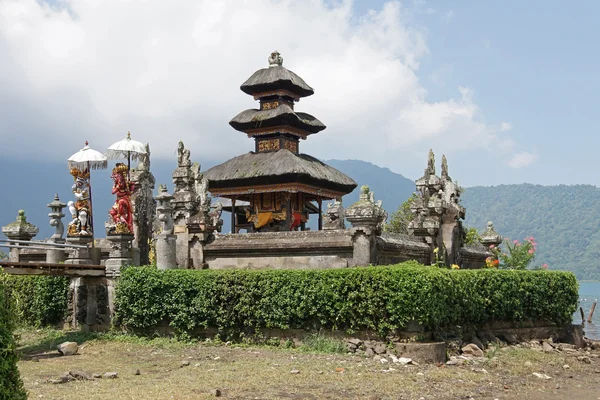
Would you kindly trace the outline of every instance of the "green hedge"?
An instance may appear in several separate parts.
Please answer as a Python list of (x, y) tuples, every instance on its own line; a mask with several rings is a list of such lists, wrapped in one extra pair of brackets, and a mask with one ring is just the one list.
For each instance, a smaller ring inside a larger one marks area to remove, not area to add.
[(117, 322), (134, 330), (150, 330), (166, 321), (177, 332), (190, 332), (197, 328), (216, 328), (228, 334), (253, 333), (259, 328), (336, 329), (351, 331), (371, 329), (383, 334), (399, 329), (414, 320), (433, 330), (442, 326), (475, 324), (496, 321), (546, 320), (560, 324), (570, 323), (578, 298), (578, 286), (573, 273), (546, 271), (452, 270), (421, 266), (413, 261), (395, 266), (322, 270), (276, 270), (262, 271), (232, 270), (222, 271), (174, 270), (160, 271), (150, 267), (132, 267), (123, 271), (116, 292)]
[(67, 309), (68, 292), (70, 279), (66, 277), (54, 276), (17, 276), (4, 274), (0, 274), (0, 284), (4, 284), (6, 288), (8, 296), (12, 299), (15, 304), (16, 318), (17, 323), (36, 326), (55, 325), (60, 323), (66, 315)]
[[(17, 367), (17, 356), (14, 339), (12, 332), (14, 328), (14, 322), (13, 317), (14, 309), (13, 304), (10, 299), (6, 294), (5, 288), (0, 281), (0, 399), (26, 399), (27, 395), (24, 389)], [(0, 267), (0, 275), (2, 273)]]

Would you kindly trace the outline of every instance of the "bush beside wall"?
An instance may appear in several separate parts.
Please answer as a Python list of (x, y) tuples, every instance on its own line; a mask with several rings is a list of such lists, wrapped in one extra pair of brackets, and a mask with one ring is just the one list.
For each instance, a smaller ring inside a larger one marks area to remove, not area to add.
[(116, 301), (117, 322), (130, 329), (148, 332), (166, 321), (176, 332), (189, 333), (199, 328), (216, 328), (227, 335), (251, 334), (262, 328), (295, 329), (335, 329), (353, 331), (369, 329), (384, 334), (401, 329), (414, 320), (432, 331), (444, 326), (477, 324), (498, 321), (536, 321), (543, 320), (559, 324), (568, 324), (576, 307), (578, 296), (578, 286), (574, 275), (566, 272), (545, 271), (452, 270), (421, 266), (413, 261), (395, 266), (322, 270), (278, 270), (260, 271), (238, 270), (215, 271), (207, 270), (174, 270), (160, 271), (150, 267), (132, 267), (123, 271), (117, 288)]
[[(13, 321), (14, 306), (7, 294), (4, 286), (0, 280), (0, 399), (26, 399), (27, 395), (24, 389), (17, 367), (17, 358), (16, 348), (12, 332), (14, 328), (14, 319)], [(0, 274), (2, 273), (0, 267)]]
[(13, 301), (15, 305), (16, 322), (20, 324), (36, 326), (57, 325), (63, 320), (67, 313), (68, 294), (70, 279), (66, 277), (52, 276), (16, 276), (4, 274), (0, 276), (0, 284), (4, 284), (8, 295)]

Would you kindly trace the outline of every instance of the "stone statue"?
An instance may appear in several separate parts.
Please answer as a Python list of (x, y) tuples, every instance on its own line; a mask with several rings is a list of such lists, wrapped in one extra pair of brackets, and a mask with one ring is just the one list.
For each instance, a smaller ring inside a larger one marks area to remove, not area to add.
[(150, 154), (151, 156), (150, 149), (148, 142), (145, 147), (146, 149), (146, 154), (142, 156), (137, 169), (143, 171), (149, 171), (150, 169)]
[(183, 141), (179, 141), (178, 146), (178, 166), (181, 167), (187, 167), (191, 166), (190, 156), (190, 152), (187, 148), (186, 150)]
[(135, 189), (135, 183), (129, 181), (127, 177), (128, 167), (122, 163), (117, 163), (113, 169), (111, 177), (114, 183), (111, 193), (117, 196), (115, 203), (109, 211), (109, 214), (115, 226), (110, 228), (108, 234), (133, 234), (133, 210), (131, 202), (131, 196)]
[(323, 216), (323, 229), (326, 230), (345, 229), (344, 218), (345, 220), (345, 211), (342, 205), (342, 201), (337, 199), (332, 202), (328, 203), (327, 209)]
[(200, 164), (195, 163), (192, 167), (194, 178), (194, 189), (196, 193), (197, 197), (198, 204), (200, 205), (200, 209), (208, 211), (210, 207), (210, 197), (208, 193), (208, 180), (204, 178), (203, 174), (200, 171)]
[(92, 217), (90, 203), (90, 193), (89, 180), (90, 174), (88, 170), (82, 171), (74, 167), (70, 172), (74, 178), (75, 182), (72, 187), (72, 191), (76, 199), (76, 202), (70, 201), (67, 204), (73, 220), (68, 225), (68, 236), (92, 236)]
[(221, 232), (222, 224), (223, 226), (223, 221), (221, 218), (222, 210), (223, 206), (222, 203), (218, 202), (213, 206), (210, 208), (212, 208), (210, 212), (208, 214), (210, 225), (210, 226), (215, 227), (218, 232)]
[(277, 50), (276, 50), (271, 53), (271, 54), (268, 59), (269, 65), (269, 67), (273, 67), (282, 66), (283, 62), (283, 58)]

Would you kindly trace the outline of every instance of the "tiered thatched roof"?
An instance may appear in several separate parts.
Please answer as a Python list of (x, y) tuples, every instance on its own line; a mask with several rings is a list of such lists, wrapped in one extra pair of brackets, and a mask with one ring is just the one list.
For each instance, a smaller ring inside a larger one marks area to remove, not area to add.
[(263, 92), (283, 89), (296, 94), (300, 97), (305, 97), (314, 94), (314, 90), (301, 78), (298, 75), (282, 66), (272, 66), (270, 67), (261, 69), (257, 71), (240, 86), (241, 90), (246, 93), (252, 95)]
[(274, 108), (266, 110), (249, 109), (241, 112), (228, 123), (237, 131), (244, 131), (259, 128), (266, 128), (284, 125), (295, 127), (310, 133), (316, 133), (327, 128), (324, 124), (312, 115), (300, 112), (295, 112), (288, 104), (282, 103)]
[(206, 171), (204, 175), (209, 181), (209, 189), (239, 187), (296, 182), (316, 186), (346, 194), (350, 192), (358, 185), (353, 179), (332, 167), (311, 156), (304, 154), (295, 154), (285, 149), (274, 152), (248, 153), (229, 160)]

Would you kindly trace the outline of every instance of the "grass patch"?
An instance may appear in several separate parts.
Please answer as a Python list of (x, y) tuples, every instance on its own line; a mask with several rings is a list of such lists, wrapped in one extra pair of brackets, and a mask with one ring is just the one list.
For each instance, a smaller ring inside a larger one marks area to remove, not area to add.
[(302, 340), (302, 344), (299, 349), (300, 351), (307, 352), (330, 353), (346, 353), (347, 349), (345, 344), (342, 340), (326, 336), (319, 332), (320, 333), (309, 334)]

